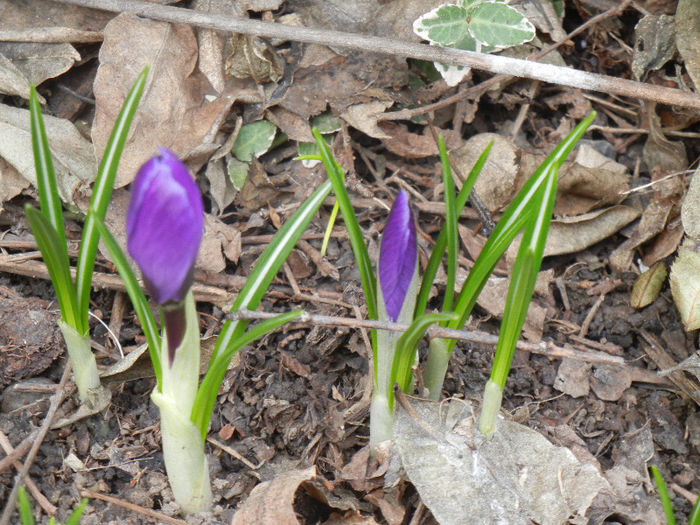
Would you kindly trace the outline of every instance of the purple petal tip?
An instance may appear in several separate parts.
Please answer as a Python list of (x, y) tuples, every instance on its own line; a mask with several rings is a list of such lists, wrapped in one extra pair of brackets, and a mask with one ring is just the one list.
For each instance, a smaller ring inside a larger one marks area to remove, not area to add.
[(389, 320), (393, 321), (397, 320), (405, 299), (415, 271), (417, 259), (416, 231), (408, 196), (402, 189), (397, 196), (389, 215), (381, 240), (379, 262), (379, 282)]
[(182, 300), (191, 284), (192, 274), (202, 237), (203, 225), (203, 205), (199, 190), (184, 164), (169, 150), (160, 147), (158, 154), (150, 159), (140, 168), (132, 187), (132, 196), (127, 214), (127, 249), (140, 268), (149, 290), (159, 304)]

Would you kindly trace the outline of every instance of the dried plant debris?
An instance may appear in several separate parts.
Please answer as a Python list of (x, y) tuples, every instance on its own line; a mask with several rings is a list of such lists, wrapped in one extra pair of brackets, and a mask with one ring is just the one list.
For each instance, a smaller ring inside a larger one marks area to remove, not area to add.
[(639, 309), (652, 303), (660, 294), (661, 288), (665, 281), (667, 275), (667, 271), (665, 266), (662, 262), (658, 262), (640, 275), (635, 282), (630, 297), (630, 305), (634, 308)]
[[(88, 184), (94, 179), (97, 167), (91, 144), (83, 137), (74, 124), (67, 120), (46, 115), (44, 118), (47, 134), (51, 137), (50, 146), (52, 152), (60, 196), (64, 202), (74, 203), (80, 189), (86, 189)], [(36, 179), (31, 143), (29, 110), (22, 109), (0, 104), (0, 156), (28, 181), (35, 185)]]
[(678, 249), (678, 256), (674, 261), (671, 267), (670, 280), (673, 297), (686, 329), (690, 331), (700, 328), (700, 254), (697, 244), (689, 239)]
[[(105, 29), (105, 40), (100, 50), (100, 64), (94, 86), (96, 112), (92, 130), (95, 152), (99, 158), (104, 148), (114, 121), (128, 90), (137, 74), (148, 63), (151, 67), (149, 79), (121, 159), (115, 186), (120, 187), (130, 183), (141, 164), (155, 153), (157, 147), (166, 147), (185, 159), (207, 140), (212, 141), (212, 129), (233, 101), (221, 96), (208, 103), (205, 96), (209, 82), (195, 68), (197, 61), (197, 41), (190, 26), (168, 24), (144, 19), (128, 14), (122, 14), (112, 20)], [(219, 146), (212, 143), (210, 154)], [(191, 167), (195, 172), (202, 160)]]
[(410, 400), (415, 413), (410, 414), (399, 407), (394, 426), (395, 442), (401, 465), (423, 501), (440, 524), (491, 523), (529, 524), (534, 521), (543, 524), (559, 525), (572, 517), (582, 519), (600, 491), (608, 491), (610, 487), (594, 465), (581, 463), (570, 450), (553, 445), (539, 433), (511, 421), (499, 419), (493, 439), (486, 441), (476, 435), (474, 408), (468, 402), (453, 400), (443, 404), (430, 401)]
[(254, 523), (275, 523), (293, 525), (301, 525), (294, 507), (295, 498), (300, 486), (303, 482), (314, 480), (316, 476), (316, 468), (312, 466), (306, 469), (283, 472), (270, 481), (266, 481), (255, 487), (246, 500), (236, 512), (230, 525), (246, 525)]
[(631, 68), (636, 80), (642, 80), (649, 71), (660, 69), (672, 58), (676, 50), (675, 20), (673, 16), (662, 15), (658, 16), (649, 14), (640, 20), (635, 27), (635, 43), (634, 54)]
[(700, 3), (694, 0), (679, 0), (677, 6), (675, 19), (676, 43), (678, 50), (684, 61), (686, 69), (694, 85), (696, 92), (700, 90)]

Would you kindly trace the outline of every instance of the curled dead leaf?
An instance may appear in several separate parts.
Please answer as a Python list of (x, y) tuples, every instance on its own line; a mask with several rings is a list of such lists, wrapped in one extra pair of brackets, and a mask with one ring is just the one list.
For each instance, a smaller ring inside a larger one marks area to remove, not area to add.
[(231, 525), (271, 524), (299, 525), (299, 521), (293, 505), (296, 493), (302, 483), (316, 479), (316, 468), (313, 466), (306, 469), (286, 472), (269, 481), (264, 482), (255, 487), (246, 500), (241, 504), (233, 518)]
[(694, 241), (688, 240), (679, 248), (678, 255), (671, 268), (670, 281), (672, 294), (685, 328), (690, 331), (700, 328), (700, 254)]
[(639, 276), (635, 282), (630, 297), (630, 305), (634, 308), (638, 309), (648, 305), (655, 301), (659, 294), (667, 275), (667, 271), (665, 266), (662, 262), (658, 262)]

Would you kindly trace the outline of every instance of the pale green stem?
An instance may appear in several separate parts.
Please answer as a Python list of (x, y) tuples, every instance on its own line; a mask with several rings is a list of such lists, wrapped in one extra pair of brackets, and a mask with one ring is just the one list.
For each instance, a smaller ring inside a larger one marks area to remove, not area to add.
[(401, 334), (386, 330), (377, 330), (377, 361), (375, 365), (375, 379), (370, 409), (370, 449), (374, 452), (377, 444), (392, 439), (393, 411), (389, 409), (388, 394), (390, 387), (391, 371), (396, 344)]
[(59, 319), (58, 324), (64, 338), (81, 402), (86, 402), (90, 397), (90, 391), (100, 388), (100, 379), (94, 355), (91, 349), (91, 343), (89, 334), (85, 335), (81, 334), (61, 319)]
[(388, 397), (379, 392), (375, 387), (371, 400), (370, 411), (370, 442), (369, 440), (370, 450), (372, 455), (376, 454), (378, 444), (392, 439), (393, 413), (389, 406)]
[(429, 399), (434, 400), (439, 400), (448, 366), (451, 355), (449, 348), (449, 341), (445, 339), (435, 338), (430, 340), (427, 361), (423, 377), (425, 386), (429, 393)]
[(167, 338), (166, 333), (161, 344), (162, 382), (161, 392), (155, 388), (151, 395), (153, 402), (159, 407), (161, 416), (161, 432), (163, 447), (163, 455), (167, 474), (175, 499), (185, 513), (193, 513), (208, 510), (212, 499), (208, 467), (202, 438), (199, 429), (191, 420), (192, 407), (196, 395), (199, 379), (200, 344), (198, 319), (193, 296), (191, 290), (185, 299), (185, 316), (187, 325), (182, 343), (176, 351), (172, 366), (169, 361)]
[(489, 379), (485, 387), (481, 413), (479, 419), (478, 428), (481, 433), (489, 439), (492, 435), (496, 424), (496, 420), (500, 410), (502, 402), (503, 392), (502, 388), (495, 382)]

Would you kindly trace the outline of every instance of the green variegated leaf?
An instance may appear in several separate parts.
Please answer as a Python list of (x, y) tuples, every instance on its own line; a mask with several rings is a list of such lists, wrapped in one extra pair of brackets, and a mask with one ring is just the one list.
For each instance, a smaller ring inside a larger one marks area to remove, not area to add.
[(513, 8), (501, 3), (480, 3), (467, 10), (467, 16), (470, 21), (468, 25), (468, 32), (474, 39), (483, 45), (498, 48), (502, 48), (519, 45), (533, 39), (535, 35), (535, 27), (523, 15)]
[(232, 149), (232, 152), (238, 160), (245, 162), (251, 162), (253, 158), (256, 158), (268, 151), (273, 142), (276, 132), (275, 125), (268, 121), (263, 120), (247, 124), (241, 127), (237, 138)]
[(462, 39), (466, 35), (468, 30), (467, 17), (467, 11), (463, 7), (455, 5), (443, 5), (423, 15), (414, 21), (413, 29), (416, 34), (433, 43), (443, 46), (450, 46)]

